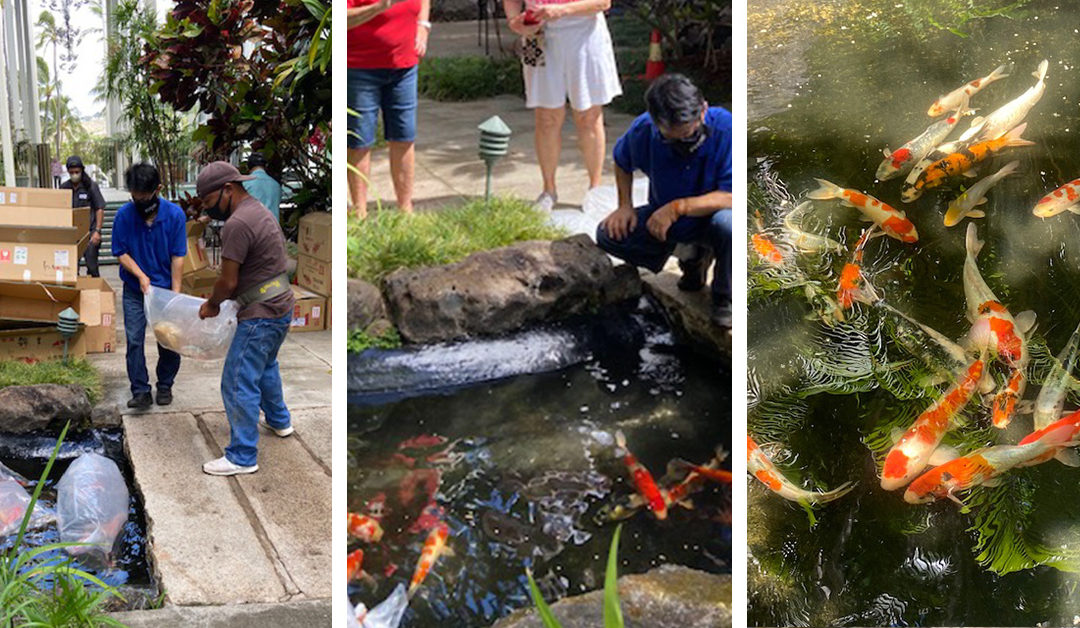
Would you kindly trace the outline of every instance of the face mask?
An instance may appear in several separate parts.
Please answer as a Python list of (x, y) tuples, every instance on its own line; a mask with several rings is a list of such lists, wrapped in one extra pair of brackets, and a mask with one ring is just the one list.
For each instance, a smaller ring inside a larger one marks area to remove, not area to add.
[(71, 181), (73, 184), (77, 184), (81, 182), (82, 177), (81, 173), (77, 173), (75, 174), (70, 174), (69, 177)]
[(150, 199), (141, 201), (133, 198), (132, 202), (136, 210), (143, 219), (148, 219), (151, 215), (156, 214), (159, 199), (156, 195)]
[(213, 207), (207, 207), (205, 210), (206, 214), (213, 220), (226, 221), (229, 215), (222, 207), (222, 202), (224, 199), (224, 191), (219, 196), (217, 201)]
[(684, 158), (688, 158), (704, 144), (709, 132), (708, 127), (701, 123), (694, 133), (687, 137), (678, 139), (671, 139), (665, 138), (664, 142), (670, 146), (679, 155)]

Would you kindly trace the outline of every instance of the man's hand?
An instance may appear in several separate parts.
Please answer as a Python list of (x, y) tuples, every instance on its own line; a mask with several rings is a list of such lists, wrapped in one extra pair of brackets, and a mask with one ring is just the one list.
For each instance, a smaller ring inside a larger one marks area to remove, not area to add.
[(520, 14), (508, 21), (509, 28), (518, 35), (529, 37), (534, 35), (542, 29), (542, 24), (543, 23), (531, 26), (526, 26), (524, 23), (524, 14)]
[(624, 239), (636, 228), (638, 219), (636, 211), (630, 207), (620, 207), (607, 216), (601, 223), (608, 234), (613, 240), (620, 241)]
[(91, 245), (96, 246), (100, 244), (102, 239), (100, 232), (95, 231), (91, 234), (90, 241)]
[(681, 215), (679, 201), (674, 201), (663, 206), (652, 214), (648, 220), (646, 226), (650, 234), (659, 241), (666, 241), (667, 232), (671, 226)]
[(199, 315), (200, 319), (212, 318), (218, 316), (220, 312), (220, 306), (211, 304), (208, 300), (200, 306)]
[(429, 29), (422, 25), (418, 25), (415, 43), (415, 50), (419, 57), (424, 57), (426, 54), (429, 35)]
[(150, 290), (151, 285), (150, 278), (144, 274), (139, 277), (139, 282), (141, 290), (146, 295)]

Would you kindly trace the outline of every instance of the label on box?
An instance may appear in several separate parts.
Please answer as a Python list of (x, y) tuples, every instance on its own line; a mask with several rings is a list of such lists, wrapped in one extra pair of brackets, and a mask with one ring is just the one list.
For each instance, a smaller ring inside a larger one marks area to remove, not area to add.
[(102, 325), (107, 327), (111, 327), (113, 325), (112, 314), (110, 313), (102, 313)]
[(31, 279), (32, 275), (31, 270), (27, 269), (23, 271), (23, 279), (21, 279), (25, 282), (29, 282)]
[(11, 249), (0, 249), (0, 263), (11, 263)]
[(62, 270), (56, 270), (55, 272), (56, 276), (55, 280), (57, 284), (63, 284), (64, 274)]
[(28, 264), (28, 248), (26, 247), (16, 246), (14, 249), (14, 264), (19, 265), (24, 265)]
[(13, 192), (11, 193), (10, 194), (10, 203), (13, 204), (17, 204), (17, 194)]
[[(59, 267), (69, 267), (70, 263), (69, 251), (66, 249), (61, 250), (56, 250), (54, 253), (54, 266)], [(61, 275), (60, 271), (58, 271), (58, 275)]]
[(298, 327), (304, 327), (308, 325), (308, 321), (307, 316), (302, 317), (297, 317), (293, 318), (291, 322), (291, 326)]
[(0, 192), (0, 205), (5, 204), (6, 204), (5, 199), (5, 194), (2, 192)]
[(314, 318), (320, 318), (321, 316), (321, 310), (320, 306), (313, 306), (311, 312), (311, 316)]

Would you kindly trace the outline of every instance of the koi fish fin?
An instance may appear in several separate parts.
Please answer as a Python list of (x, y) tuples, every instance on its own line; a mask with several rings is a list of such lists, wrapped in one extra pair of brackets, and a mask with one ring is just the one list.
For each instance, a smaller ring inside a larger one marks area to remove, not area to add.
[(1004, 482), (1000, 477), (991, 478), (986, 480), (982, 482), (982, 485), (987, 487), (991, 487), (991, 488), (999, 486)]
[(1014, 410), (1014, 414), (1033, 414), (1034, 410), (1034, 403), (1030, 400), (1023, 400), (1016, 403)]
[(987, 203), (988, 199), (984, 196), (977, 201), (975, 203), (976, 206), (982, 205)]
[(996, 384), (993, 377), (988, 370), (984, 372), (979, 382), (979, 392), (985, 395), (994, 391)]
[(891, 152), (887, 145), (883, 150), (883, 154), (886, 159), (891, 159), (892, 157), (892, 150)]
[[(860, 214), (859, 221), (874, 223), (874, 218), (869, 216), (865, 214)], [(853, 207), (850, 203), (844, 202), (843, 204), (848, 206)]]
[(1066, 208), (1066, 211), (1068, 211), (1075, 214), (1080, 214), (1080, 204), (1075, 204)]
[(694, 510), (694, 505), (691, 499), (687, 498), (678, 502), (676, 504), (685, 509), (690, 510)]
[(977, 257), (984, 244), (985, 243), (977, 238), (977, 229), (974, 223), (968, 223), (965, 240), (967, 253), (974, 258)]
[(1053, 457), (1063, 464), (1070, 467), (1080, 467), (1080, 454), (1074, 449), (1065, 448), (1061, 450)]
[(723, 463), (728, 457), (730, 452), (727, 452), (722, 446), (718, 446), (715, 450), (715, 459), (718, 464)]
[(977, 169), (973, 168), (961, 173), (963, 177), (968, 178), (977, 178), (978, 174)]
[(815, 178), (819, 185), (818, 188), (807, 193), (807, 198), (818, 200), (826, 200), (838, 198), (842, 197), (843, 188), (823, 179)]
[(625, 436), (621, 430), (617, 430), (615, 434), (615, 440), (617, 449), (624, 451), (627, 451), (627, 445)]
[(968, 132), (969, 133), (978, 126), (980, 126), (985, 122), (985, 118), (982, 116), (977, 116), (971, 120)]
[(985, 212), (978, 210), (973, 210), (968, 213), (966, 217), (973, 218), (982, 218), (986, 216)]
[(1019, 160), (1015, 160), (1010, 162), (999, 170), (996, 176), (1000, 178), (1011, 175), (1013, 173), (1018, 169), (1020, 164)]
[(1039, 65), (1037, 69), (1032, 74), (1037, 80), (1041, 82), (1044, 80), (1048, 67), (1048, 60), (1044, 59)]
[(1006, 141), (1003, 146), (1024, 146), (1035, 145), (1035, 142), (1023, 139), (1021, 136), (1026, 129), (1027, 123), (1025, 122), (1010, 130), (1005, 136)]
[(448, 545), (443, 547), (440, 551), (440, 556), (451, 557), (455, 557), (456, 555), (454, 549)]
[(1036, 319), (1036, 313), (1030, 309), (1017, 314), (1014, 318), (1018, 330), (1022, 333), (1027, 333), (1035, 327)]
[(855, 484), (852, 482), (847, 482), (830, 491), (814, 493), (812, 498), (807, 501), (818, 504), (830, 502), (844, 496), (854, 488)]
[(966, 511), (967, 505), (961, 500), (957, 497), (951, 492), (947, 493), (947, 498), (959, 505), (961, 507), (962, 511)]
[(1003, 64), (997, 68), (985, 79), (984, 83), (995, 81), (1009, 76), (1014, 69), (1014, 63), (1010, 62), (1006, 64)]
[(939, 445), (931, 455), (928, 461), (928, 465), (935, 467), (946, 463), (959, 457), (959, 452), (952, 447), (944, 445)]
[(906, 432), (904, 429), (896, 427), (898, 428), (893, 428), (890, 432), (890, 437), (891, 441), (895, 446), (903, 436)]

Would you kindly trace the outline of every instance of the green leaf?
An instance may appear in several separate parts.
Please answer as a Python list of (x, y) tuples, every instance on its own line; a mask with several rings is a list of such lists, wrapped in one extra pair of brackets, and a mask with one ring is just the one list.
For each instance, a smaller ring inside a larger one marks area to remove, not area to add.
[(526, 567), (526, 573), (529, 585), (530, 594), (537, 608), (537, 612), (546, 628), (562, 628), (561, 625), (552, 613), (545, 601), (533, 577), (531, 570)]
[(603, 614), (604, 620), (604, 628), (623, 628), (624, 624), (620, 603), (617, 580), (618, 576), (618, 548), (622, 524), (619, 524), (616, 528), (610, 547), (605, 577)]

